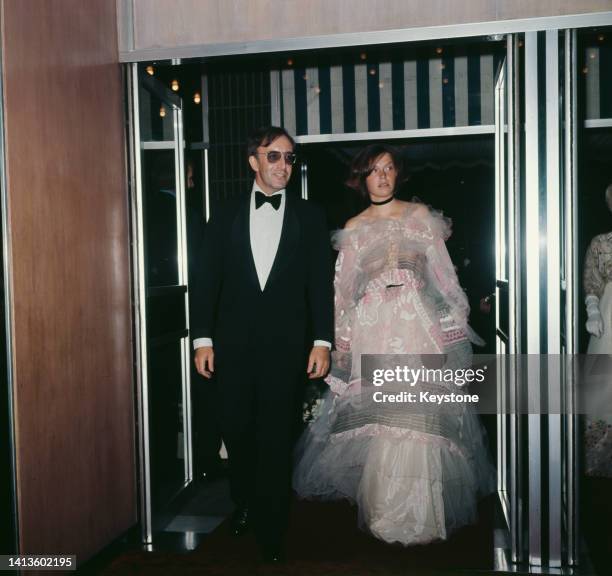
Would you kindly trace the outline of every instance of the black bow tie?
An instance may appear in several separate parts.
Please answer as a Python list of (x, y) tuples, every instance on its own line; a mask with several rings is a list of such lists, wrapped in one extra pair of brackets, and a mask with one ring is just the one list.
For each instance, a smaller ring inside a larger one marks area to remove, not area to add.
[(277, 211), (280, 207), (282, 196), (281, 194), (277, 194), (272, 196), (268, 196), (259, 191), (255, 191), (255, 203), (256, 209), (259, 209), (263, 204), (268, 203)]

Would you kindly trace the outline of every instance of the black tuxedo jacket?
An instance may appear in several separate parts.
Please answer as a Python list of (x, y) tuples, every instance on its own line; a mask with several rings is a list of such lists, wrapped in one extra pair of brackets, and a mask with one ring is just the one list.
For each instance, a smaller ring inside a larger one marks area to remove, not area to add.
[(225, 363), (245, 361), (255, 353), (269, 352), (279, 368), (294, 368), (303, 363), (306, 331), (309, 319), (312, 338), (333, 342), (333, 295), (331, 250), (323, 213), (317, 206), (286, 194), (285, 209), (279, 246), (265, 288), (261, 291), (250, 244), (250, 196), (229, 202), (220, 207), (207, 226), (197, 272), (193, 338), (212, 337), (215, 351), (215, 362), (222, 370)]

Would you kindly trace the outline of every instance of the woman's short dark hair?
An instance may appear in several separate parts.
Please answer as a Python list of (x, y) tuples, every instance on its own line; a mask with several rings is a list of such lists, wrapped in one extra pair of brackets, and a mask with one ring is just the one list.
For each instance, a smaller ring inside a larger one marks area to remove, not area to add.
[(377, 159), (386, 153), (390, 155), (397, 172), (397, 177), (395, 183), (394, 194), (403, 180), (403, 166), (400, 154), (397, 148), (386, 144), (371, 144), (359, 152), (354, 158), (351, 164), (349, 177), (346, 182), (347, 186), (359, 192), (365, 200), (369, 197), (366, 182), (367, 177), (372, 173)]
[(295, 142), (291, 135), (282, 127), (272, 126), (265, 126), (254, 130), (249, 136), (247, 142), (247, 152), (249, 157), (255, 155), (258, 147), (267, 147), (279, 137), (284, 136), (289, 140), (295, 149)]

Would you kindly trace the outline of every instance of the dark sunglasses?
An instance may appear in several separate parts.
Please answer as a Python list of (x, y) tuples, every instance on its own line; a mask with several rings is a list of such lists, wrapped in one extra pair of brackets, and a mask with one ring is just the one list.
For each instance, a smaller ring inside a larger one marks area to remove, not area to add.
[(285, 162), (289, 165), (295, 165), (297, 157), (294, 152), (285, 152), (283, 153), (279, 151), (269, 151), (264, 153), (262, 152), (258, 152), (255, 154), (261, 155), (265, 155), (269, 163), (275, 163), (281, 160), (281, 156), (284, 156)]

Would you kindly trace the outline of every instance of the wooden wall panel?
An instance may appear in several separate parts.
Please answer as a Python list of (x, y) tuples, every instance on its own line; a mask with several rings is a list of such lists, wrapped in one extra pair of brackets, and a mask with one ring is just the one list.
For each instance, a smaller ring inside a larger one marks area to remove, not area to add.
[(612, 11), (612, 0), (512, 0), (339, 0), (172, 0), (118, 0), (121, 51), (165, 48), (325, 35), (481, 22), (606, 11)]
[(83, 562), (136, 522), (135, 471), (128, 227), (121, 71), (118, 64), (116, 6), (114, 0), (4, 0), (2, 38), (10, 234), (10, 264), (12, 273), (14, 358), (19, 534), (22, 553), (73, 553)]

